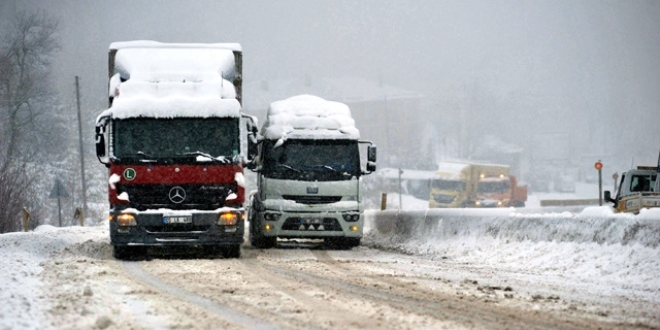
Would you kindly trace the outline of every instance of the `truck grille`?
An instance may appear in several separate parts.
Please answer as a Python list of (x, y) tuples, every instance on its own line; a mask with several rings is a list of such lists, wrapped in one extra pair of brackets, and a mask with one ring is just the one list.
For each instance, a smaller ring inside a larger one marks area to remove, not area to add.
[(452, 203), (455, 199), (456, 196), (449, 195), (433, 194), (433, 196), (432, 196), (435, 202), (444, 204), (448, 204)]
[(134, 185), (118, 184), (117, 189), (118, 193), (126, 192), (129, 197), (129, 206), (141, 210), (158, 208), (181, 209), (190, 209), (213, 210), (224, 206), (226, 197), (230, 194), (239, 192), (235, 184), (219, 185), (164, 185), (160, 184), (146, 185)]
[(342, 196), (321, 196), (299, 195), (283, 195), (284, 199), (295, 201), (296, 203), (307, 204), (328, 204), (338, 202), (341, 200)]
[(282, 226), (282, 230), (303, 231), (343, 231), (337, 219), (333, 218), (311, 219), (302, 218), (298, 217), (287, 218)]

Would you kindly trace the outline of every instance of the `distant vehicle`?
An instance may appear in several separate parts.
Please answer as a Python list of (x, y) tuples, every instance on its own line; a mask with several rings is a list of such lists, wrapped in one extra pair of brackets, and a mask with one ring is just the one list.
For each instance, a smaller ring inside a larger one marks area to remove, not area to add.
[(554, 181), (553, 186), (554, 190), (558, 192), (562, 192), (573, 193), (576, 191), (576, 187), (575, 180), (572, 176), (565, 174), (560, 174)]
[(243, 167), (247, 148), (243, 147), (248, 132), (257, 130), (251, 117), (242, 114), (241, 101), (241, 80), (242, 52), (239, 44), (177, 44), (148, 41), (113, 42), (109, 49), (109, 108), (100, 114), (96, 123), (96, 151), (99, 161), (108, 168), (109, 228), (114, 257), (122, 259), (145, 253), (148, 246), (196, 246), (213, 253), (220, 252), (226, 257), (239, 257), (244, 233), (244, 186)]
[[(356, 127), (349, 108), (343, 103), (328, 101), (312, 95), (301, 95), (274, 102), (268, 108), (266, 121), (260, 130), (258, 146), (259, 154), (249, 168), (257, 173), (257, 191), (252, 198), (248, 212), (250, 243), (257, 248), (273, 248), (278, 238), (323, 239), (327, 245), (348, 249), (360, 245), (364, 227), (364, 207), (361, 177), (376, 170), (376, 147), (369, 141), (360, 140), (360, 132)], [(361, 145), (367, 150), (363, 168), (361, 159)]]
[(651, 208), (660, 207), (660, 192), (658, 192), (658, 167), (646, 166), (639, 166), (635, 169), (632, 169), (622, 174), (620, 180), (616, 197), (612, 199), (610, 191), (604, 191), (604, 197), (605, 201), (613, 203), (616, 212), (627, 212), (637, 214), (643, 208)]
[(470, 164), (465, 162), (441, 161), (438, 166), (435, 176), (430, 182), (430, 189), (429, 208), (447, 208), (466, 207), (469, 203), (470, 196), (474, 188), (473, 170)]
[(516, 177), (509, 174), (509, 165), (464, 162), (442, 161), (439, 165), (436, 175), (430, 182), (430, 190), (429, 207), (506, 207), (510, 206), (523, 207), (527, 199), (527, 187), (519, 185)]

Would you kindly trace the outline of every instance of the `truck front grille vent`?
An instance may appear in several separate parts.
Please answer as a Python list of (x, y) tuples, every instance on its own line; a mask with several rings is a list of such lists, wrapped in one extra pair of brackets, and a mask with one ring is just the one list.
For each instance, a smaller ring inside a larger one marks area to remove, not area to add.
[(297, 202), (295, 203), (308, 204), (326, 204), (335, 203), (340, 201), (342, 197), (340, 196), (320, 196), (298, 195), (283, 195), (283, 198), (289, 200)]
[(286, 220), (282, 226), (282, 230), (303, 231), (342, 231), (341, 225), (339, 223), (336, 218), (310, 219), (303, 218), (297, 217), (291, 217), (286, 219)]

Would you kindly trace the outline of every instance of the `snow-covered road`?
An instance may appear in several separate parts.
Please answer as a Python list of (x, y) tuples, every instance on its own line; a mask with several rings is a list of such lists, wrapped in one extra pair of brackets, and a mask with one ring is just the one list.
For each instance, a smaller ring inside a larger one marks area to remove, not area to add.
[(346, 328), (409, 329), (660, 329), (660, 210), (647, 211), (637, 216), (612, 214), (608, 207), (590, 207), (579, 213), (518, 213), (513, 210), (367, 211), (368, 231), (361, 247), (348, 251), (326, 250), (316, 242), (282, 242), (277, 249), (259, 250), (244, 244), (241, 259), (210, 259), (181, 256), (173, 258), (157, 256), (148, 261), (122, 262), (112, 259), (106, 226), (56, 228), (44, 225), (33, 232), (0, 235), (1, 281), (0, 329), (173, 329), (243, 328), (327, 329)]

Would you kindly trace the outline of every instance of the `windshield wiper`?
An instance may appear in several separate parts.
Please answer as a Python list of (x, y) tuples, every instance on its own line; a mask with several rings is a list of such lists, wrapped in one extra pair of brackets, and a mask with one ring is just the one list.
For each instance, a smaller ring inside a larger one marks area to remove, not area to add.
[(136, 154), (140, 156), (142, 156), (141, 157), (140, 161), (145, 162), (157, 162), (157, 160), (153, 156), (143, 153), (145, 152), (139, 151)]
[(285, 164), (277, 164), (276, 168), (277, 167), (282, 167), (287, 169), (290, 170), (297, 172), (302, 172), (301, 170), (290, 166)]
[(331, 166), (327, 165), (311, 165), (307, 166), (307, 167), (315, 169), (318, 168), (326, 169), (331, 171), (334, 172), (339, 173), (339, 171)]
[(179, 155), (190, 156), (199, 156), (207, 158), (211, 161), (215, 162), (219, 162), (224, 163), (229, 161), (225, 158), (224, 157), (220, 159), (218, 158), (216, 158), (207, 153), (199, 151), (196, 151), (192, 152), (187, 152)]

